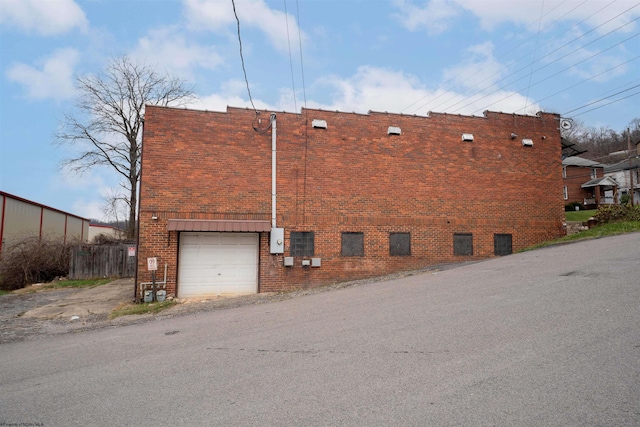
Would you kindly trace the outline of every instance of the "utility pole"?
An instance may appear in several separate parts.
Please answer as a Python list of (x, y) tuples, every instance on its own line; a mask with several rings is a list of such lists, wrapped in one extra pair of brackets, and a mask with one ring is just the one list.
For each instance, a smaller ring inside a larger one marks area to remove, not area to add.
[(634, 206), (634, 199), (635, 193), (633, 179), (632, 159), (631, 154), (631, 147), (630, 128), (627, 129), (628, 149), (628, 153), (629, 175), (629, 188), (630, 202), (631, 206)]

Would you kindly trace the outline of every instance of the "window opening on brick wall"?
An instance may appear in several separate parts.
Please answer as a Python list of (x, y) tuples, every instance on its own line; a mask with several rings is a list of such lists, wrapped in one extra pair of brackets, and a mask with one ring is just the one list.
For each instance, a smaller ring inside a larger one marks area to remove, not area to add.
[(568, 198), (568, 190), (567, 186), (564, 186), (563, 188), (563, 192), (564, 200), (567, 200)]
[(473, 235), (470, 233), (455, 233), (453, 237), (454, 251), (454, 255), (459, 256), (469, 256), (473, 255)]
[(291, 232), (290, 237), (290, 256), (314, 256), (314, 232)]
[(494, 234), (494, 254), (497, 256), (501, 256), (508, 255), (512, 254), (512, 234)]
[(562, 176), (563, 178), (567, 178), (567, 167), (565, 166), (563, 166), (562, 172)]
[(390, 233), (389, 237), (390, 253), (391, 256), (411, 256), (411, 240), (410, 233), (404, 232), (398, 233)]
[(364, 233), (360, 232), (343, 232), (341, 235), (341, 256), (364, 256)]

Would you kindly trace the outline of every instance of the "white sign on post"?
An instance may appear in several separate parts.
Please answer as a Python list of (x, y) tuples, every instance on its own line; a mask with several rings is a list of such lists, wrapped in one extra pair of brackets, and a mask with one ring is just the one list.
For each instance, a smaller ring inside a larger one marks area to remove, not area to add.
[(133, 257), (136, 256), (136, 247), (134, 246), (128, 246), (128, 255), (129, 257)]
[(155, 257), (151, 257), (153, 258), (147, 258), (148, 270), (149, 271), (156, 271), (158, 268), (157, 258)]

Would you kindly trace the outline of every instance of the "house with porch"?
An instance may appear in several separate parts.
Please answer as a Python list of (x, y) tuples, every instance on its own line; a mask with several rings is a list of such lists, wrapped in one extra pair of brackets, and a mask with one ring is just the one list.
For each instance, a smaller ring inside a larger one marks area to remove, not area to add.
[(601, 205), (606, 204), (612, 204), (616, 202), (618, 185), (614, 178), (609, 176), (605, 176), (604, 170), (607, 165), (577, 156), (566, 157), (562, 162), (563, 193), (565, 204), (577, 202), (585, 209), (595, 209)]

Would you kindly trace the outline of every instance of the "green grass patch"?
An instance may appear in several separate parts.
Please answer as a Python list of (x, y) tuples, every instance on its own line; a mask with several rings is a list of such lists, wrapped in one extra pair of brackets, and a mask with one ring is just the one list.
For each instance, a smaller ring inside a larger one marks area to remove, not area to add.
[(0, 296), (8, 294), (10, 294), (10, 292), (9, 291), (1, 290), (0, 291)]
[(131, 315), (150, 314), (155, 314), (172, 306), (176, 303), (172, 300), (166, 300), (163, 302), (159, 302), (145, 303), (137, 304), (127, 303), (121, 306), (116, 307), (110, 314), (110, 319), (114, 319), (121, 316)]
[(595, 226), (589, 229), (575, 234), (539, 244), (525, 249), (522, 251), (526, 251), (563, 243), (590, 239), (617, 235), (635, 232), (640, 232), (640, 221), (630, 221), (626, 222), (616, 222), (603, 224)]
[(90, 288), (106, 284), (112, 282), (114, 278), (104, 278), (100, 279), (67, 280), (56, 280), (52, 282), (34, 286), (33, 285), (11, 291), (13, 293), (17, 293), (21, 294), (26, 293), (32, 293), (57, 289), (70, 288)]
[(103, 285), (113, 281), (115, 279), (107, 278), (101, 279), (95, 279), (73, 280), (68, 280), (56, 281), (42, 285), (48, 289), (71, 288), (78, 288), (93, 287)]
[(565, 212), (566, 220), (574, 222), (583, 222), (587, 221), (591, 217), (592, 217), (596, 214), (597, 210), (581, 210), (579, 211), (571, 211)]

